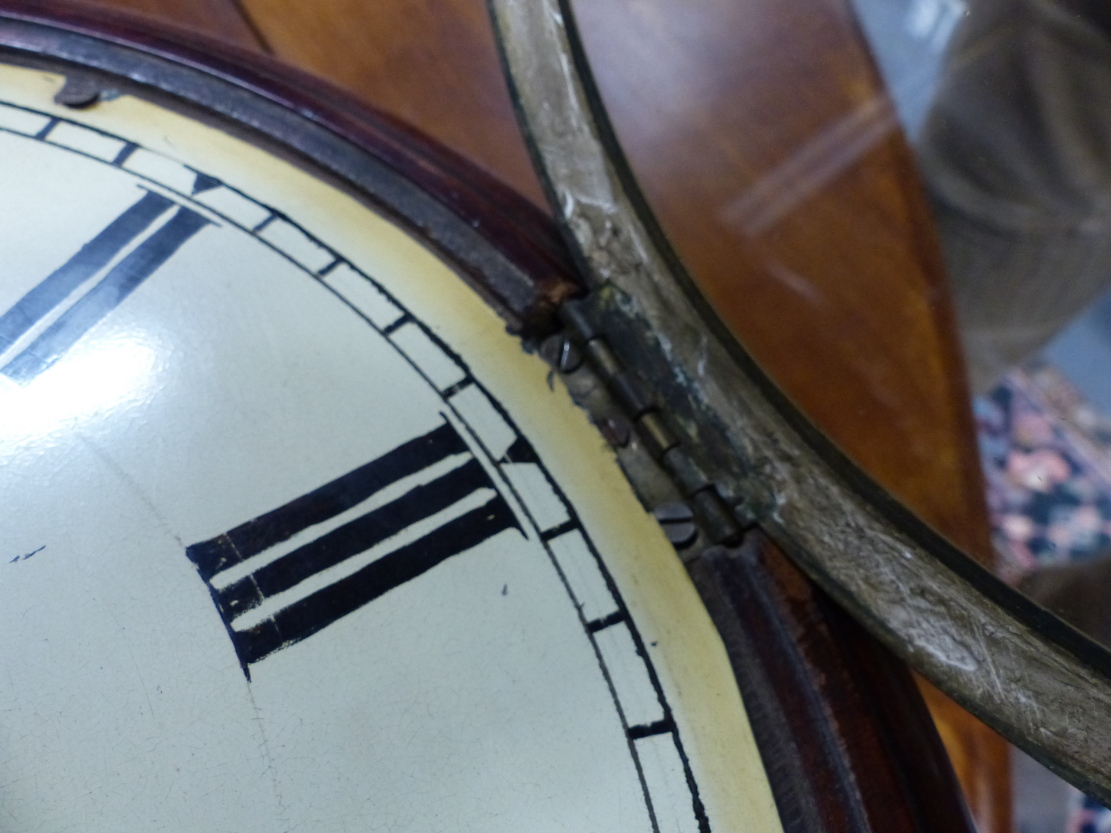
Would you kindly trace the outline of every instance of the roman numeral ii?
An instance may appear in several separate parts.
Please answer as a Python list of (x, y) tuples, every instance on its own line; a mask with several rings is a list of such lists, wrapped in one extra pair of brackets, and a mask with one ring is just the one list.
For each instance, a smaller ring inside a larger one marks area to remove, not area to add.
[[(453, 427), (445, 424), (302, 496), (214, 538), (188, 547), (186, 553), (208, 586), (244, 669), (278, 650), (305, 639), (397, 587), (510, 528), (519, 528), (518, 521), (482, 466)], [(379, 494), (394, 486), (399, 494), (384, 502)]]
[[(139, 200), (114, 220), (64, 264), (32, 289), (0, 317), (0, 353), (6, 352), (38, 325), (47, 322), (59, 309), (63, 310), (32, 341), (21, 349), (0, 369), (0, 373), (22, 384), (28, 383), (58, 360), (80, 339), (124, 300), (208, 222), (204, 217), (157, 193), (146, 192)], [(103, 276), (67, 307), (64, 303), (139, 239), (143, 239), (114, 264)], [(168, 220), (144, 238), (146, 232), (172, 210)]]

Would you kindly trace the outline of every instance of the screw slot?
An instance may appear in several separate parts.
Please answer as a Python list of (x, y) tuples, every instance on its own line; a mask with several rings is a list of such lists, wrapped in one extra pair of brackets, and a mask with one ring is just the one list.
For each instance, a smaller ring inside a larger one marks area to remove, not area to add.
[(675, 501), (663, 503), (653, 510), (653, 514), (663, 529), (668, 539), (676, 548), (681, 549), (688, 547), (694, 542), (698, 535), (698, 530), (694, 522), (693, 512), (687, 504)]

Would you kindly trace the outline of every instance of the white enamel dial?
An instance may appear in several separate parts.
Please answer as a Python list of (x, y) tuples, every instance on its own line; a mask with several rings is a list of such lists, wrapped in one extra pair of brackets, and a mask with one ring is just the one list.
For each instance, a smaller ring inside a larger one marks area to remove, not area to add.
[(60, 78), (8, 67), (0, 73), (0, 417), (0, 802), (2, 830), (347, 831), (619, 831), (778, 830), (771, 798), (722, 647), (670, 547), (637, 503), (597, 434), (472, 292), (417, 242), (337, 190), (237, 139), (127, 96), (78, 114), (50, 104)]

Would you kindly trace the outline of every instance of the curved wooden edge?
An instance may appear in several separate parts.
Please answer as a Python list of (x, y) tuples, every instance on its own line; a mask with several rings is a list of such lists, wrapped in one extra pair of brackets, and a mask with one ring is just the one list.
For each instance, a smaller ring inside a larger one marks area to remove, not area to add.
[(691, 565), (691, 573), (724, 640), (742, 690), (787, 833), (823, 831), (944, 831), (948, 833), (974, 833), (952, 768), (922, 698), (905, 666), (834, 604), (761, 533), (753, 531), (738, 550), (714, 549)]
[(352, 143), (429, 194), (489, 242), (533, 282), (529, 296), (495, 284), (480, 289), (505, 317), (511, 330), (526, 336), (546, 332), (553, 327), (555, 309), (565, 300), (582, 292), (567, 250), (549, 217), (531, 202), (462, 157), (392, 117), (375, 110), (351, 94), (302, 71), (261, 54), (186, 30), (165, 26), (131, 14), (90, 9), (69, 1), (1, 0), (0, 20), (26, 22), (43, 28), (22, 31), (13, 45), (10, 31), (3, 43), (50, 55), (54, 42), (53, 33), (68, 33), (92, 37), (195, 70), (258, 95), (309, 120)]
[(962, 790), (979, 833), (1011, 833), (1014, 829), (1015, 804), (1012, 783), (1012, 747), (1005, 739), (923, 678), (917, 677), (918, 687), (932, 716)]

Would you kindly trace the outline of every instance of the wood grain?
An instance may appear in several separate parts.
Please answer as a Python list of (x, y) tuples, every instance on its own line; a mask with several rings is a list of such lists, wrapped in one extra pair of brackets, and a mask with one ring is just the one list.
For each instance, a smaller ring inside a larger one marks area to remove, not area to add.
[(156, 21), (168, 22), (174, 25), (233, 43), (241, 47), (263, 51), (265, 47), (234, 0), (101, 0), (93, 4), (144, 16)]
[(1013, 801), (1011, 793), (1011, 779), (1010, 746), (997, 735), (923, 678), (917, 677), (919, 687), (936, 725), (979, 831), (1009, 833), (1013, 830)]
[(244, 8), (277, 56), (357, 93), (373, 105), (415, 126), (486, 169), (541, 206), (546, 203), (517, 128), (483, 0), (407, 0), (403, 2), (366, 2), (362, 0), (243, 0)]

